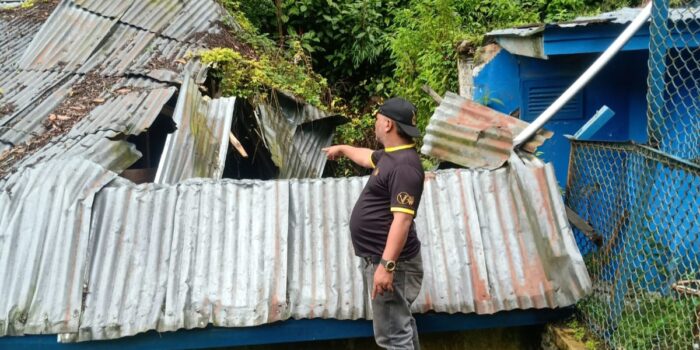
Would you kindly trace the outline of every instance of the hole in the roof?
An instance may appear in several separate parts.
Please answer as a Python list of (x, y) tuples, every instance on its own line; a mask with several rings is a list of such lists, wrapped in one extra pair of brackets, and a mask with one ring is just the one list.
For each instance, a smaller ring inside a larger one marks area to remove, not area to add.
[(149, 128), (145, 131), (137, 135), (129, 135), (126, 140), (135, 145), (137, 149), (143, 155), (140, 159), (122, 173), (121, 176), (128, 179), (137, 184), (149, 182), (153, 182), (165, 144), (168, 134), (172, 133), (178, 128), (172, 117), (177, 100), (177, 96), (173, 96), (165, 106)]
[(223, 175), (224, 178), (242, 179), (256, 179), (267, 180), (275, 178), (279, 171), (272, 159), (270, 151), (266, 148), (256, 120), (255, 119), (253, 107), (248, 103), (241, 99), (236, 108), (233, 118), (231, 129), (231, 136), (229, 142), (227, 155)]

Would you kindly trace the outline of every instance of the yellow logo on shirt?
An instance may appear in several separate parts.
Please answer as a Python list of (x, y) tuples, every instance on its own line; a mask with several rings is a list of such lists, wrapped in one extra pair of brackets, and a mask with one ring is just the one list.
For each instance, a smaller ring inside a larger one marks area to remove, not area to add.
[(403, 204), (401, 205), (413, 206), (415, 200), (414, 197), (405, 192), (402, 192), (397, 195), (397, 199), (398, 203)]

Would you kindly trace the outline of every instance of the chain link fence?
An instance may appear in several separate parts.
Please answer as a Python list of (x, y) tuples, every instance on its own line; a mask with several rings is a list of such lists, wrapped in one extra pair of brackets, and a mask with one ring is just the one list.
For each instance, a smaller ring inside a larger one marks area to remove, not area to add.
[(647, 98), (649, 108), (648, 113), (648, 132), (650, 145), (669, 154), (700, 164), (700, 1), (671, 1), (673, 5), (677, 3), (685, 7), (669, 8), (669, 0), (654, 0), (650, 28), (648, 93)]
[(603, 239), (597, 240), (576, 232), (578, 242), (594, 284), (594, 293), (578, 305), (590, 329), (614, 349), (691, 349), (697, 343), (700, 324), (700, 259), (697, 254), (700, 250), (700, 167), (665, 155), (653, 149), (637, 145), (574, 141), (572, 145), (572, 164), (569, 187), (569, 206), (590, 222)]
[(567, 202), (570, 207), (590, 223), (596, 231), (593, 236), (576, 230), (576, 238), (594, 283), (594, 292), (577, 306), (589, 329), (611, 349), (700, 349), (700, 48), (700, 5), (698, 1), (681, 3), (672, 0), (672, 4), (682, 7), (669, 7), (669, 0), (653, 0), (654, 7), (650, 27), (650, 40), (648, 90), (648, 146), (624, 143), (572, 141)]

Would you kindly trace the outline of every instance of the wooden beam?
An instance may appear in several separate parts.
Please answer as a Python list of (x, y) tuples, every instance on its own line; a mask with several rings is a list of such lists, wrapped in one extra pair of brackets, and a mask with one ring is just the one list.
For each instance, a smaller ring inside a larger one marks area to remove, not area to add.
[(596, 232), (592, 226), (585, 220), (581, 217), (572, 209), (569, 206), (565, 206), (567, 216), (571, 224), (583, 232), (583, 234), (599, 247), (602, 245), (602, 236)]
[(242, 157), (247, 158), (248, 158), (248, 154), (247, 153), (240, 142), (234, 135), (232, 132), (229, 132), (229, 140), (232, 145), (239, 153)]
[(422, 88), (422, 90), (433, 98), (437, 104), (441, 104), (442, 102), (442, 97), (441, 97), (431, 88), (427, 85), (423, 85)]

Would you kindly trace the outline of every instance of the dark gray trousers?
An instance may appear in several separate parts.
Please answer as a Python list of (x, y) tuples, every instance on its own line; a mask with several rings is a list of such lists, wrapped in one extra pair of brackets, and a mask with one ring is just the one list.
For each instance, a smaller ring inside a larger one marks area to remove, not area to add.
[[(382, 295), (378, 295), (371, 302), (373, 314), (373, 326), (376, 343), (383, 348), (391, 350), (420, 350), (416, 324), (410, 310), (411, 305), (419, 294), (423, 277), (422, 259), (420, 253), (415, 257), (406, 261), (398, 262), (394, 275), (393, 284), (394, 292), (386, 292)], [(379, 265), (364, 261), (364, 277), (370, 299), (372, 290), (374, 273)]]

